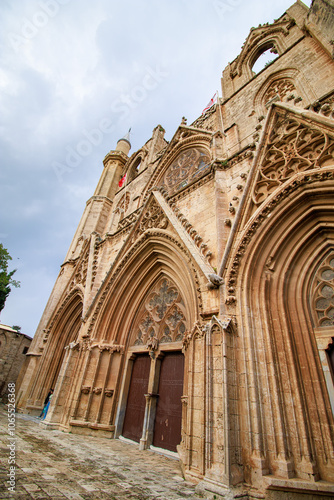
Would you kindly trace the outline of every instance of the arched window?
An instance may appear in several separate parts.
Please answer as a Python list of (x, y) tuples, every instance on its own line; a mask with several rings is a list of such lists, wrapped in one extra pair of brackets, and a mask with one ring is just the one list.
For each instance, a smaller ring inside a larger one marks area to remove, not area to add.
[(133, 345), (149, 345), (153, 342), (157, 342), (164, 343), (168, 342), (181, 341), (186, 330), (186, 326), (185, 309), (183, 301), (177, 288), (170, 280), (164, 277), (151, 290), (143, 304), (137, 318), (135, 329), (136, 338)]
[(168, 168), (164, 175), (164, 176), (160, 183), (168, 192), (170, 196), (187, 186), (204, 175), (209, 171), (211, 161), (208, 152), (200, 148), (192, 147), (180, 152), (176, 158)]
[(313, 294), (313, 304), (316, 314), (317, 326), (324, 327), (334, 327), (334, 252), (331, 252), (322, 262), (318, 269), (316, 276), (315, 288)]
[(139, 173), (142, 162), (142, 157), (140, 156), (138, 156), (130, 168), (128, 176), (128, 182), (131, 182), (138, 174)]
[(133, 171), (137, 173), (139, 172), (142, 160), (141, 156), (140, 158), (139, 156), (133, 166)]
[(258, 50), (255, 54), (255, 56), (251, 62), (251, 70), (253, 75), (257, 74), (267, 66), (273, 62), (278, 56), (277, 50), (272, 42), (270, 42), (258, 48)]

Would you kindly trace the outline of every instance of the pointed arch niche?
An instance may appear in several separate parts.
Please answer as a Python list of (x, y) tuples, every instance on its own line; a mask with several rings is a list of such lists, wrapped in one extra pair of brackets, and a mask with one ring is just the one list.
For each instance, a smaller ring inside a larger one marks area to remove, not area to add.
[[(334, 241), (333, 179), (302, 185), (295, 190), (293, 197), (282, 195), (278, 206), (270, 211), (270, 216), (263, 216), (255, 236), (249, 240), (238, 271), (233, 276), (233, 282), (236, 289), (236, 299), (239, 312), (240, 335), (245, 351), (245, 370), (247, 382), (241, 393), (241, 400), (257, 401), (256, 405), (250, 404), (249, 420), (242, 417), (242, 427), (248, 430), (249, 441), (243, 450), (254, 449), (248, 460), (254, 460), (263, 476), (270, 475), (271, 484), (275, 484), (275, 477), (282, 477), (288, 480), (294, 477), (312, 482), (320, 480), (334, 481), (333, 428), (333, 417), (330, 401), (332, 392), (328, 388), (328, 364), (326, 351), (334, 334), (331, 326), (326, 323), (331, 321), (332, 306), (320, 298), (332, 300), (332, 285), (327, 289), (329, 281), (332, 277), (332, 252)], [(322, 284), (318, 279), (319, 273), (328, 283)], [(255, 214), (269, 212), (264, 207)], [(325, 326), (318, 326), (322, 320)]]
[(253, 101), (253, 105), (259, 114), (266, 113), (271, 104), (278, 102), (283, 102), (292, 104), (296, 104), (301, 101), (304, 108), (314, 99), (314, 96), (312, 90), (305, 76), (296, 68), (286, 68), (286, 69), (273, 72), (268, 77), (263, 83), (257, 92)]
[[(64, 301), (60, 307), (55, 313), (50, 323), (49, 329), (47, 331), (47, 342), (44, 348), (36, 375), (31, 388), (29, 400), (31, 405), (41, 407), (44, 400), (50, 389), (55, 389), (66, 353), (65, 348), (77, 340), (82, 323), (83, 299), (80, 289), (74, 289), (68, 297)], [(53, 399), (57, 396), (54, 394)]]

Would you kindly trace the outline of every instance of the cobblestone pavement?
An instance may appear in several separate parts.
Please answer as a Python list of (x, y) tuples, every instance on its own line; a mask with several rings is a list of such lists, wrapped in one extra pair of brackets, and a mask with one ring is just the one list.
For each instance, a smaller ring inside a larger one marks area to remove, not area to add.
[(149, 450), (139, 451), (136, 446), (117, 440), (95, 437), (90, 437), (62, 432), (57, 430), (50, 431), (41, 426), (37, 418), (16, 413), (15, 444), (15, 453), (16, 469), (14, 494), (8, 490), (10, 449), (8, 445), (12, 439), (8, 432), (7, 408), (1, 404), (0, 409), (0, 439), (1, 475), (0, 498), (31, 499), (69, 499), (74, 500), (89, 499), (178, 500), (203, 498), (196, 493), (194, 485), (183, 480), (179, 462), (172, 458), (166, 457)]

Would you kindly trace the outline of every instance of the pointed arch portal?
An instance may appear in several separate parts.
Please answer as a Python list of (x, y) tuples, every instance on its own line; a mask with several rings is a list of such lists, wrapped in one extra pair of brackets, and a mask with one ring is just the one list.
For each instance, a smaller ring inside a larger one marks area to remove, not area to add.
[[(153, 446), (176, 452), (181, 441), (182, 403), (184, 376), (183, 340), (198, 317), (200, 307), (196, 272), (194, 267), (189, 268), (189, 257), (186, 252), (180, 251), (180, 244), (160, 229), (155, 229), (144, 236), (134, 251), (128, 253), (106, 281), (106, 292), (101, 307), (97, 304), (92, 316), (94, 323), (92, 327), (92, 344), (100, 349), (114, 349), (118, 345), (120, 354), (114, 354), (112, 363), (117, 366), (119, 381), (115, 386), (115, 414), (109, 417), (114, 426), (114, 437), (122, 436), (140, 443), (141, 450)], [(96, 379), (99, 380), (101, 368), (96, 360)], [(93, 386), (86, 376), (82, 386)], [(78, 415), (84, 415), (84, 411), (80, 409)]]
[[(273, 470), (275, 474), (288, 478), (296, 477), (308, 480), (333, 480), (333, 451), (331, 447), (333, 436), (333, 413), (334, 389), (328, 354), (334, 331), (333, 321), (334, 275), (334, 217), (332, 191), (333, 185), (332, 180), (299, 187), (292, 198), (282, 200), (280, 206), (267, 217), (246, 250), (240, 269), (240, 295), (236, 298), (240, 302), (242, 338), (246, 349), (253, 353), (248, 361), (249, 385), (253, 387), (263, 419), (256, 425), (250, 424), (250, 435), (264, 460), (261, 465), (264, 471)], [(271, 425), (273, 429), (272, 435), (266, 429)], [(252, 373), (260, 374), (255, 382)]]
[(124, 386), (121, 407), (120, 417), (117, 424), (118, 430), (124, 437), (138, 442), (143, 449), (151, 445), (176, 452), (181, 439), (182, 406), (180, 401), (183, 394), (184, 368), (184, 357), (181, 351), (183, 338), (187, 327), (187, 315), (184, 301), (178, 288), (172, 279), (164, 275), (155, 280), (144, 297), (136, 313), (130, 334), (129, 349), (129, 359), (123, 376), (128, 379), (128, 384)]

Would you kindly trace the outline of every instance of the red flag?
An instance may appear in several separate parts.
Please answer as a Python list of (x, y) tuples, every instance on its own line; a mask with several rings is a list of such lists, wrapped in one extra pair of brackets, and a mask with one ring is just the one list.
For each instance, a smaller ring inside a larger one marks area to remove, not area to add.
[(202, 112), (202, 115), (209, 109), (217, 102), (217, 92), (216, 92)]
[(126, 179), (126, 173), (121, 179), (118, 184), (120, 188), (121, 187), (122, 187)]

